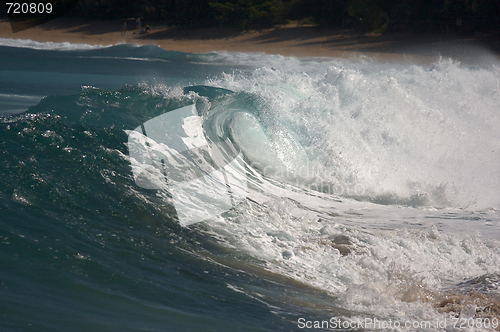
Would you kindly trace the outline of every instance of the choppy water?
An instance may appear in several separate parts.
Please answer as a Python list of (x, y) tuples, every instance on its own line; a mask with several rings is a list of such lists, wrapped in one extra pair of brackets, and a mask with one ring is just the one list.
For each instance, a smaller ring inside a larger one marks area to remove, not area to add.
[[(0, 330), (5, 331), (256, 331), (339, 330), (333, 324), (367, 319), (417, 324), (409, 329), (392, 327), (396, 330), (451, 330), (467, 320), (466, 330), (487, 330), (484, 323), (498, 321), (500, 312), (500, 71), (499, 62), (464, 64), (452, 59), (438, 59), (430, 65), (377, 63), (369, 58), (349, 59), (290, 58), (259, 54), (189, 54), (165, 51), (155, 46), (120, 45), (107, 47), (5, 40), (0, 40), (0, 177)], [(241, 153), (248, 192), (233, 208), (214, 218), (185, 227), (181, 226), (173, 194), (167, 185), (147, 190), (135, 180), (128, 142), (130, 133), (147, 121), (193, 104), (207, 136), (232, 143)], [(381, 326), (362, 326), (362, 330), (392, 329)]]

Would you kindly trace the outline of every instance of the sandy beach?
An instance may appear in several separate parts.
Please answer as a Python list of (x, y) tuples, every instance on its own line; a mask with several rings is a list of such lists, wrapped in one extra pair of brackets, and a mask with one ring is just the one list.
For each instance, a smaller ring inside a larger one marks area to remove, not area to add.
[(143, 34), (136, 33), (134, 19), (128, 19), (128, 31), (123, 35), (121, 29), (123, 24), (123, 20), (105, 21), (87, 21), (65, 18), (61, 18), (37, 27), (15, 33), (13, 33), (8, 20), (0, 20), (0, 38), (29, 39), (33, 41), (83, 43), (94, 45), (109, 45), (131, 43), (142, 45), (155, 44), (167, 50), (197, 53), (217, 51), (240, 52), (258, 52), (288, 56), (305, 57), (354, 57), (365, 56), (382, 61), (403, 61), (426, 62), (433, 61), (437, 56), (451, 57), (473, 61), (477, 60), (478, 52), (482, 54), (487, 53), (497, 57), (500, 53), (500, 36), (481, 34), (470, 36), (459, 36), (451, 34), (431, 35), (417, 35), (406, 33), (379, 35), (348, 30), (332, 29), (291, 24), (285, 26), (268, 29), (240, 31), (236, 29), (224, 28), (213, 28), (188, 30), (174, 27), (152, 26), (151, 33)]

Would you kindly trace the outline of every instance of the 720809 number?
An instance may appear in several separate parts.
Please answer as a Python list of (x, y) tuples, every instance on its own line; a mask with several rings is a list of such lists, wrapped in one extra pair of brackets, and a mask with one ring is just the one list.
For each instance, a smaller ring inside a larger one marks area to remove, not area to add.
[(491, 318), (493, 319), (487, 318), (475, 318), (477, 319), (472, 318), (468, 319), (464, 318), (452, 318), (453, 323), (454, 321), (453, 327), (456, 328), (460, 329), (467, 328), (483, 328), (487, 329), (491, 328), (496, 329), (499, 325), (499, 320), (495, 317)]
[(53, 12), (53, 8), (51, 3), (6, 3), (6, 7), (8, 5), (7, 14), (49, 14)]

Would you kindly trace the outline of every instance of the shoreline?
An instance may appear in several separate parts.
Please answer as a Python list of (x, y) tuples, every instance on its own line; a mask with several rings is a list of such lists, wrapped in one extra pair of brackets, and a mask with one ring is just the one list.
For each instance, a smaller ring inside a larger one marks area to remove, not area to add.
[(383, 62), (403, 62), (430, 63), (441, 57), (449, 57), (467, 62), (477, 60), (478, 54), (488, 54), (500, 60), (500, 36), (484, 34), (472, 36), (442, 35), (416, 35), (408, 33), (396, 33), (383, 35), (369, 34), (350, 30), (334, 29), (306, 26), (289, 25), (281, 27), (266, 29), (241, 31), (229, 28), (212, 28), (185, 30), (172, 27), (152, 26), (151, 33), (138, 34), (130, 28), (135, 26), (132, 19), (128, 20), (128, 30), (124, 36), (121, 31), (123, 20), (103, 21), (89, 21), (60, 18), (36, 27), (15, 33), (12, 32), (9, 21), (5, 19), (0, 21), (0, 38), (25, 39), (41, 42), (64, 42), (97, 45), (112, 45), (130, 43), (141, 45), (154, 44), (166, 50), (193, 53), (204, 53), (225, 51), (230, 52), (247, 52), (273, 54), (298, 57), (333, 57), (354, 58), (365, 56)]

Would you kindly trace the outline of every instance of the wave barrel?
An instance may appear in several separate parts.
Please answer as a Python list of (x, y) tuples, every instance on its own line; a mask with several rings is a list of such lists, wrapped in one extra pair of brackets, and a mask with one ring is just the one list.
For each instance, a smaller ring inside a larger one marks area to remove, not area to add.
[(182, 226), (186, 226), (216, 217), (229, 210), (246, 198), (248, 190), (246, 177), (242, 155), (231, 144), (207, 141), (202, 127), (203, 119), (197, 113), (194, 104), (165, 113), (146, 122), (128, 133), (129, 154), (135, 181), (138, 186), (147, 189), (167, 190), (172, 196), (179, 221)]

